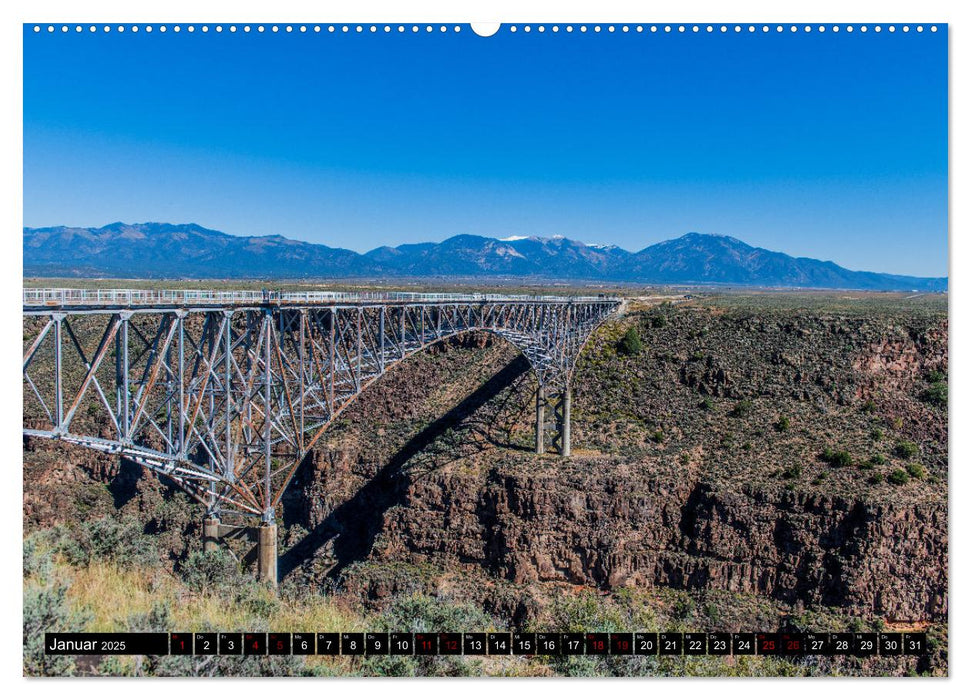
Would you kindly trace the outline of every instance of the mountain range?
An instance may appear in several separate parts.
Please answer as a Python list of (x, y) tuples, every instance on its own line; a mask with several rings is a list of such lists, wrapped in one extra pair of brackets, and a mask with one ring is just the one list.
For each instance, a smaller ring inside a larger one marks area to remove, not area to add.
[(632, 252), (611, 245), (592, 245), (561, 237), (548, 238), (517, 236), (502, 239), (460, 234), (440, 242), (384, 246), (365, 253), (289, 239), (282, 236), (236, 236), (191, 224), (144, 223), (131, 225), (117, 222), (98, 228), (55, 227), (23, 229), (23, 263), (25, 275), (76, 277), (306, 279), (424, 277), (501, 277), (656, 284), (717, 285), (935, 292), (947, 290), (947, 278), (926, 278), (849, 270), (833, 263), (754, 247), (729, 236), (691, 233)]

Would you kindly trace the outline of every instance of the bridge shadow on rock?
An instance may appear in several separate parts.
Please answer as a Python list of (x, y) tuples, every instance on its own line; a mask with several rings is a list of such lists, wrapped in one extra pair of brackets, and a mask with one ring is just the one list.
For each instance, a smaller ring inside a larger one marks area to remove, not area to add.
[(112, 498), (114, 507), (119, 510), (135, 498), (138, 494), (138, 484), (143, 475), (143, 468), (130, 460), (123, 457), (119, 459), (119, 471), (107, 484), (107, 488)]
[(492, 447), (525, 451), (529, 449), (511, 442), (511, 425), (523, 409), (521, 392), (511, 391), (489, 411), (481, 412), (513, 384), (522, 384), (531, 366), (523, 356), (518, 356), (457, 405), (414, 436), (352, 497), (334, 509), (322, 523), (279, 557), (278, 569), (281, 580), (308, 562), (332, 540), (335, 563), (328, 573), (329, 578), (337, 580), (347, 566), (368, 556), (381, 529), (386, 511), (402, 503), (411, 479), (426, 475), (451, 463)]

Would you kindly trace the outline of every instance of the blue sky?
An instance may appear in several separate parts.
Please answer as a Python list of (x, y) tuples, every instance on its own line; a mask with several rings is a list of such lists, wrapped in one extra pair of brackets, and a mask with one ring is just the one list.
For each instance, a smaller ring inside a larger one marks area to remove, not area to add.
[(947, 33), (775, 33), (508, 33), (479, 38), (466, 27), (457, 33), (228, 33), (36, 33), (24, 29), (24, 225), (98, 226), (114, 221), (194, 222), (238, 235), (275, 234), (362, 251), (381, 245), (436, 240), (458, 234), (562, 236), (634, 250), (691, 231), (726, 234), (774, 250), (832, 260), (854, 269), (934, 276), (947, 275)]

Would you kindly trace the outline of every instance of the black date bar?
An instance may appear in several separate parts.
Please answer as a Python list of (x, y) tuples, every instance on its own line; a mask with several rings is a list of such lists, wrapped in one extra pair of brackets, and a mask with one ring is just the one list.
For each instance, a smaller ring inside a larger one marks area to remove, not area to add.
[(169, 633), (45, 633), (45, 653), (51, 655), (169, 655)]

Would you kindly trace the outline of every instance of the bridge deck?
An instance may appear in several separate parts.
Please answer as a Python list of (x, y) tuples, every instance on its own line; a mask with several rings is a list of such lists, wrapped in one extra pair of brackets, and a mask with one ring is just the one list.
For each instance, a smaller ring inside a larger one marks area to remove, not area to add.
[(351, 292), (317, 291), (303, 292), (206, 290), (110, 289), (26, 288), (23, 292), (23, 310), (53, 310), (62, 308), (107, 310), (135, 308), (212, 307), (302, 306), (372, 305), (508, 303), (615, 303), (620, 301), (615, 297), (605, 295), (591, 296), (520, 295), (495, 294), (419, 293), (397, 291)]

